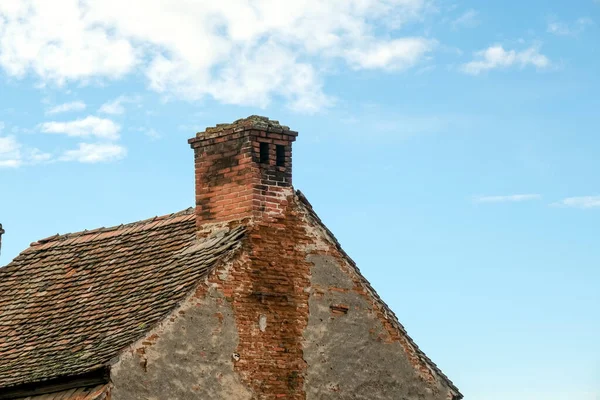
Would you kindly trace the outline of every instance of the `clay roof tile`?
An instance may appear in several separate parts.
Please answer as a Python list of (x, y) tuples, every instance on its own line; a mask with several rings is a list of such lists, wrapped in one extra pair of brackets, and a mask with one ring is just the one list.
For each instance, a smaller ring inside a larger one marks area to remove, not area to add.
[(52, 236), (34, 243), (0, 271), (0, 388), (50, 379), (59, 376), (81, 374), (106, 363), (128, 345), (138, 339), (170, 313), (223, 258), (238, 248), (244, 231), (242, 226), (225, 234), (200, 240), (196, 236), (194, 209), (190, 208), (180, 212), (123, 225)]

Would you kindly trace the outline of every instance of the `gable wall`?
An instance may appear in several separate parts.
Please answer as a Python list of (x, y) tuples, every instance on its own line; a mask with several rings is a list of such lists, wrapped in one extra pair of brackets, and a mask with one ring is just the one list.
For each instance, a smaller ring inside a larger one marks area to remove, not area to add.
[(447, 400), (453, 397), (452, 392), (418, 356), (416, 350), (406, 337), (398, 331), (378, 300), (374, 297), (368, 284), (345, 255), (337, 249), (337, 243), (321, 225), (309, 212), (304, 214), (308, 233), (315, 238), (314, 245), (304, 250), (311, 265), (311, 288), (309, 302), (309, 320), (304, 335), (304, 358), (308, 365), (305, 384), (307, 399), (383, 399), (400, 398), (410, 400)]
[(446, 400), (453, 398), (450, 389), (423, 362), (410, 342), (393, 325), (345, 255), (340, 252), (332, 239), (295, 196), (289, 196), (290, 208), (278, 223), (256, 224), (249, 232), (242, 251), (235, 260), (217, 269), (195, 294), (158, 329), (130, 349), (112, 369), (113, 400), (146, 399), (281, 399), (369, 399)]
[(312, 254), (307, 258), (313, 263), (311, 281), (312, 288), (309, 303), (309, 320), (304, 335), (304, 358), (309, 366), (306, 377), (306, 387), (307, 399), (388, 399), (392, 398), (421, 399), (449, 399), (448, 390), (443, 388), (430, 374), (419, 372), (419, 367), (407, 354), (402, 342), (381, 320), (376, 307), (373, 303), (344, 270), (339, 259), (331, 255)]

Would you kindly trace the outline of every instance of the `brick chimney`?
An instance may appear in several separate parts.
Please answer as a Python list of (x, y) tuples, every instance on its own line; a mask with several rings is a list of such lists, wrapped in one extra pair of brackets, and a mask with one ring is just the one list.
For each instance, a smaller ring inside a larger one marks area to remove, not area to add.
[(188, 141), (194, 150), (196, 199), (196, 220), (199, 228), (206, 222), (224, 222), (247, 219), (271, 219), (281, 216), (287, 205), (287, 197), (293, 193), (292, 184), (292, 143), (296, 140), (297, 133), (273, 120), (259, 116), (251, 116), (228, 124), (219, 124), (215, 127), (207, 128)]

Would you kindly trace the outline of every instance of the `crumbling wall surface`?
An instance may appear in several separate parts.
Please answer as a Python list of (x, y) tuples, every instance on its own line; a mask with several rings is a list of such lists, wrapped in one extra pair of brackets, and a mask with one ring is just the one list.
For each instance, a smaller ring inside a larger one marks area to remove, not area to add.
[(343, 270), (338, 260), (332, 256), (315, 254), (307, 258), (313, 263), (311, 280), (312, 288), (309, 303), (309, 322), (304, 334), (304, 358), (308, 365), (305, 384), (307, 399), (394, 399), (419, 400), (448, 399), (448, 392), (425, 381), (408, 359), (400, 342), (393, 340), (374, 310), (373, 305), (360, 291), (356, 291), (354, 282)]
[[(243, 380), (251, 386), (258, 399), (305, 399), (304, 382), (306, 364), (303, 358), (302, 345), (303, 332), (308, 320), (308, 306), (310, 266), (299, 246), (307, 246), (311, 238), (307, 236), (305, 228), (293, 204), (288, 207), (284, 204), (285, 215), (268, 222), (260, 221), (248, 231), (248, 240), (244, 246), (246, 262), (230, 271), (228, 279), (223, 282), (223, 291), (232, 303), (240, 338), (238, 352), (240, 357), (235, 366)], [(293, 196), (288, 199), (293, 203)]]
[(204, 285), (184, 304), (172, 314), (170, 318), (123, 354), (120, 359), (111, 369), (111, 379), (114, 385), (112, 392), (112, 400), (217, 399), (253, 399), (251, 390), (243, 384), (234, 369), (233, 359), (239, 340), (231, 305), (226, 301), (221, 293), (213, 287)]
[(114, 384), (113, 400), (146, 399), (158, 400), (167, 399), (262, 399), (305, 399), (304, 382), (306, 363), (303, 357), (303, 333), (308, 321), (308, 308), (310, 264), (303, 249), (311, 244), (312, 238), (308, 236), (303, 222), (295, 204), (288, 207), (288, 201), (294, 202), (293, 192), (288, 191), (289, 195), (277, 206), (284, 215), (275, 216), (267, 221), (261, 220), (248, 227), (242, 250), (235, 261), (214, 270), (192, 299), (190, 305), (175, 313), (165, 325), (135, 346), (112, 368), (111, 377)]
[(306, 399), (360, 399), (449, 400), (461, 398), (456, 388), (439, 371), (415, 345), (391, 311), (380, 299), (352, 261), (341, 248), (337, 241), (314, 212), (311, 205), (300, 192), (299, 196), (306, 231), (314, 240), (303, 250), (311, 266), (310, 277), (309, 316), (307, 327), (304, 332), (303, 356), (307, 364), (305, 379)]
[(163, 324), (130, 348), (112, 368), (113, 400), (257, 399), (264, 400), (291, 399), (352, 399), (451, 400), (456, 393), (439, 374), (404, 331), (390, 311), (380, 300), (327, 230), (299, 203), (297, 197), (290, 195), (280, 206), (284, 214), (265, 221), (256, 221), (247, 228), (247, 235), (236, 258), (213, 271), (192, 297)]

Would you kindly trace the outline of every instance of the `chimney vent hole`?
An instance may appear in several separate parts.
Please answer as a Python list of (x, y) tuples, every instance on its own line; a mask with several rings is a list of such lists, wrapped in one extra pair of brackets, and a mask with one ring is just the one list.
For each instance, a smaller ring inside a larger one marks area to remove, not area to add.
[(259, 162), (262, 163), (268, 163), (269, 161), (269, 148), (268, 143), (262, 142), (260, 142), (260, 147)]
[(279, 166), (284, 166), (285, 164), (285, 146), (281, 145), (276, 145), (276, 165)]

